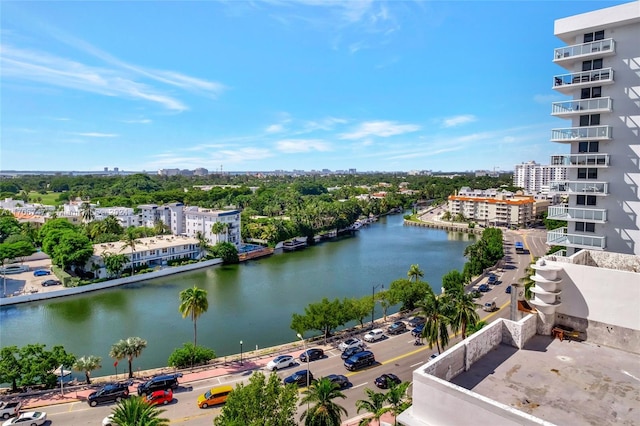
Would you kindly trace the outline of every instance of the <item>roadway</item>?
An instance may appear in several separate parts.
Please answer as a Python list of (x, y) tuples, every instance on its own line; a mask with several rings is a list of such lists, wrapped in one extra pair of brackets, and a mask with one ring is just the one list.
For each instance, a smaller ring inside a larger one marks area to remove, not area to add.
[[(394, 336), (388, 336), (377, 342), (368, 344), (368, 349), (374, 352), (377, 362), (372, 367), (349, 373), (344, 367), (338, 350), (329, 346), (325, 347), (325, 359), (310, 362), (310, 368), (313, 374), (317, 378), (331, 374), (344, 374), (350, 381), (350, 386), (343, 391), (347, 398), (336, 402), (347, 409), (348, 413), (343, 420), (357, 416), (355, 404), (358, 399), (366, 399), (365, 388), (377, 389), (374, 384), (374, 379), (384, 373), (394, 373), (404, 381), (412, 381), (412, 372), (429, 360), (430, 355), (436, 352), (436, 348), (430, 349), (427, 345), (415, 346), (413, 337), (407, 332)], [(545, 235), (539, 230), (505, 231), (505, 257), (501, 268), (494, 271), (498, 278), (498, 284), (490, 286), (490, 290), (477, 300), (479, 314), (482, 320), (489, 322), (497, 318), (508, 318), (511, 295), (505, 293), (505, 288), (522, 277), (533, 256), (540, 256), (546, 252)], [(171, 424), (186, 424), (196, 426), (210, 426), (214, 417), (220, 412), (221, 408), (198, 409), (196, 403), (197, 397), (212, 387), (224, 384), (235, 384), (247, 380), (253, 371), (247, 371), (189, 383), (176, 391), (174, 402), (163, 407), (166, 411), (163, 415), (169, 419)], [(77, 425), (97, 425), (114, 408), (111, 404), (90, 408), (86, 402), (74, 402), (64, 404), (47, 406), (39, 409), (46, 411), (49, 419), (48, 424)], [(278, 376), (283, 378), (300, 369), (306, 369), (306, 362), (277, 372)], [(517, 240), (522, 240), (530, 254), (516, 254), (512, 244)], [(491, 313), (482, 311), (481, 306), (488, 301), (495, 301), (499, 309)], [(460, 340), (460, 336), (451, 336), (449, 348)], [(299, 407), (297, 419), (306, 407)], [(402, 319), (407, 321), (411, 316)], [(481, 282), (487, 282), (485, 277)]]

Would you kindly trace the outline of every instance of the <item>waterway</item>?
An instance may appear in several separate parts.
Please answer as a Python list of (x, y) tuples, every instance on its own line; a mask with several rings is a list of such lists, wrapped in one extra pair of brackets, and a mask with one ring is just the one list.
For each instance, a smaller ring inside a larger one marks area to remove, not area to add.
[[(326, 297), (330, 300), (371, 295), (374, 286), (383, 285), (386, 289), (393, 280), (405, 277), (411, 264), (418, 264), (424, 272), (424, 278), (439, 294), (442, 276), (453, 269), (462, 270), (465, 260), (463, 254), (465, 247), (474, 241), (472, 235), (425, 228), (403, 226), (403, 215), (392, 215), (362, 229), (355, 236), (326, 242), (294, 252), (278, 254), (233, 266), (219, 266), (67, 298), (5, 307), (0, 310), (0, 346), (21, 346), (33, 343), (46, 344), (47, 350), (58, 344), (77, 356), (94, 355), (102, 357), (103, 369), (93, 372), (94, 376), (113, 373), (113, 367), (108, 354), (111, 345), (121, 339), (136, 335), (148, 341), (147, 347), (133, 363), (135, 370), (165, 366), (172, 351), (186, 342), (193, 342), (193, 323), (189, 318), (183, 319), (178, 310), (180, 291), (195, 285), (208, 291), (209, 309), (197, 320), (198, 344), (214, 349), (218, 357), (239, 353), (241, 340), (243, 352), (296, 340), (296, 336), (290, 325), (293, 312), (303, 314), (305, 307)], [(378, 306), (375, 317), (382, 316)]]

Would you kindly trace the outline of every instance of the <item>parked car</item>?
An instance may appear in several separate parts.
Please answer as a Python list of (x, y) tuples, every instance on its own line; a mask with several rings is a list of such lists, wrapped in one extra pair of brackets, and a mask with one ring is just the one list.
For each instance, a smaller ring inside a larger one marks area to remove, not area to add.
[(146, 395), (145, 400), (148, 403), (152, 405), (165, 405), (173, 401), (173, 391), (170, 389), (166, 390), (161, 390), (155, 391)]
[(298, 386), (306, 386), (314, 380), (313, 375), (310, 371), (306, 370), (300, 370), (285, 378), (283, 381), (285, 385), (290, 384), (295, 384)]
[(324, 357), (324, 352), (322, 349), (316, 348), (310, 348), (312, 349), (308, 349), (300, 354), (299, 358), (301, 362), (307, 362), (307, 357), (309, 362), (314, 360), (321, 359)]
[(122, 383), (107, 384), (97, 391), (92, 393), (87, 397), (87, 401), (90, 406), (94, 407), (99, 404), (117, 402), (128, 397), (129, 395), (129, 384), (125, 382)]
[(439, 353), (434, 353), (430, 355), (430, 360), (432, 360), (438, 357), (439, 355)]
[(147, 395), (156, 391), (172, 389), (176, 389), (179, 385), (178, 378), (182, 377), (182, 373), (175, 373), (177, 374), (163, 375), (154, 377), (146, 382), (139, 385), (137, 391), (138, 395)]
[(360, 346), (354, 346), (349, 348), (342, 352), (341, 357), (342, 359), (346, 359), (357, 353), (361, 352), (365, 350), (364, 347)]
[(281, 355), (276, 357), (267, 364), (265, 368), (268, 370), (273, 371), (295, 365), (296, 363), (295, 359), (290, 355)]
[(374, 384), (378, 387), (382, 389), (387, 389), (389, 386), (389, 382), (397, 384), (401, 384), (401, 380), (394, 374), (390, 373), (385, 373), (375, 379)]
[(14, 416), (18, 415), (22, 406), (22, 401), (9, 401), (7, 402), (0, 402), (0, 415), (3, 419), (7, 419)]
[(402, 333), (406, 331), (407, 329), (406, 324), (402, 321), (397, 321), (390, 325), (387, 329), (387, 333), (391, 335), (394, 335)]
[(49, 279), (51, 280), (46, 280), (41, 283), (41, 285), (45, 287), (50, 286), (52, 286), (61, 285), (61, 281), (57, 280)]
[(373, 329), (364, 336), (364, 340), (367, 342), (374, 342), (384, 338), (384, 330), (380, 329)]
[(24, 412), (18, 416), (4, 422), (1, 426), (21, 425), (38, 426), (43, 425), (46, 421), (47, 417), (46, 412), (31, 411), (29, 412)]
[(427, 321), (426, 320), (424, 317), (420, 316), (416, 316), (409, 320), (408, 325), (411, 327), (416, 327), (421, 324), (423, 324)]
[(487, 284), (481, 284), (478, 288), (479, 291), (482, 292), (487, 292), (491, 289), (490, 288)]
[(418, 337), (422, 336), (422, 334), (425, 324), (423, 323), (412, 329), (411, 334), (414, 337)]
[(338, 348), (340, 351), (344, 351), (348, 348), (357, 346), (364, 347), (365, 345), (360, 339), (354, 338), (350, 338), (345, 341), (339, 344)]
[(230, 385), (225, 385), (213, 388), (198, 397), (197, 402), (199, 408), (207, 408), (211, 406), (221, 404), (226, 402), (228, 396), (234, 388)]
[(16, 274), (29, 271), (29, 266), (25, 265), (17, 264), (13, 264), (2, 267), (0, 267), (0, 274), (8, 275), (9, 274)]
[(50, 271), (42, 269), (38, 269), (40, 270), (35, 270), (33, 273), (33, 275), (37, 277), (50, 275), (51, 273)]
[(374, 354), (370, 351), (362, 351), (348, 358), (344, 361), (344, 365), (346, 369), (351, 371), (359, 369), (368, 366), (375, 364), (375, 359)]
[(505, 289), (505, 293), (510, 294), (511, 294), (511, 285), (507, 286)]
[(350, 384), (350, 383), (346, 376), (342, 375), (335, 374), (331, 374), (331, 375), (325, 377), (328, 379), (333, 383), (337, 385), (341, 389), (347, 388)]
[(490, 301), (492, 302), (486, 302), (483, 306), (483, 310), (488, 312), (492, 312), (496, 310), (497, 308), (495, 301)]
[(496, 284), (497, 282), (497, 278), (496, 276), (492, 274), (493, 275), (489, 275), (488, 280), (487, 279), (488, 284)]

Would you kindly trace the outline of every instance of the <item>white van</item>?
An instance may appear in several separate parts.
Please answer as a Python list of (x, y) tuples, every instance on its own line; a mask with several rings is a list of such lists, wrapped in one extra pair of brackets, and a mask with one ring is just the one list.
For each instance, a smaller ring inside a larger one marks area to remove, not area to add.
[(486, 302), (483, 306), (483, 310), (488, 312), (492, 312), (496, 310), (497, 308), (495, 301), (490, 301), (492, 302)]
[(0, 267), (0, 274), (16, 274), (29, 271), (29, 266), (25, 265), (17, 264), (12, 264), (2, 267)]

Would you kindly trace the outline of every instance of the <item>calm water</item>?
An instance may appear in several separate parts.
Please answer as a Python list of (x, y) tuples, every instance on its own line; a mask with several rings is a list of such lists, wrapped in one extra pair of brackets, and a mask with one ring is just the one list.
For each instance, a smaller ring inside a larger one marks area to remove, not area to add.
[(292, 313), (304, 313), (304, 307), (325, 297), (329, 299), (370, 295), (374, 285), (382, 284), (386, 289), (394, 279), (405, 278), (411, 264), (418, 264), (425, 273), (424, 279), (439, 293), (441, 276), (453, 269), (461, 270), (465, 261), (463, 254), (465, 247), (471, 243), (469, 235), (424, 228), (402, 226), (402, 215), (394, 215), (360, 230), (356, 237), (323, 243), (297, 252), (281, 254), (233, 266), (215, 267), (68, 298), (1, 308), (0, 313), (0, 342), (2, 346), (44, 343), (48, 349), (55, 345), (62, 345), (77, 356), (96, 355), (103, 358), (103, 370), (93, 373), (97, 375), (114, 372), (108, 354), (111, 345), (122, 338), (137, 336), (147, 339), (148, 345), (141, 357), (134, 360), (134, 368), (146, 369), (165, 365), (171, 352), (185, 342), (193, 342), (193, 323), (178, 312), (179, 291), (195, 285), (208, 291), (209, 310), (198, 319), (198, 343), (214, 349), (218, 357), (239, 353), (241, 339), (244, 351), (296, 340), (295, 332), (290, 329)]

